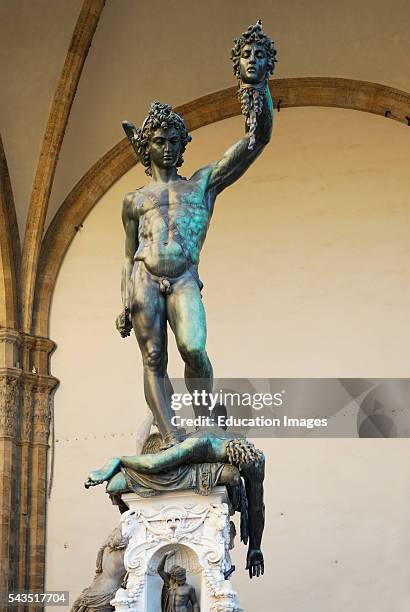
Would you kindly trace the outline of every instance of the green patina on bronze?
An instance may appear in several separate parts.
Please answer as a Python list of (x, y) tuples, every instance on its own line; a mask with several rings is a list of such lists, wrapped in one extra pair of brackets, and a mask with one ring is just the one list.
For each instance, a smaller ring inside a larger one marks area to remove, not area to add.
[[(141, 128), (137, 129), (131, 122), (124, 122), (123, 127), (133, 147), (151, 179), (148, 184), (126, 195), (123, 205), (122, 218), (125, 231), (125, 257), (122, 279), (123, 310), (116, 320), (117, 329), (124, 338), (134, 330), (143, 358), (145, 397), (161, 436), (161, 449), (145, 454), (111, 459), (102, 469), (91, 472), (85, 484), (89, 487), (107, 481), (107, 492), (116, 499), (125, 491), (133, 490), (142, 495), (156, 494), (161, 491), (190, 488), (205, 495), (216, 483), (228, 486), (232, 503), (246, 515), (242, 536), (249, 544), (247, 567), (250, 577), (263, 574), (263, 557), (260, 547), (264, 525), (263, 482), (264, 476), (264, 456), (248, 442), (219, 430), (201, 431), (190, 437), (180, 434), (172, 423), (171, 399), (173, 390), (167, 371), (168, 358), (167, 345), (168, 327), (174, 333), (178, 349), (185, 365), (185, 382), (189, 393), (210, 394), (213, 388), (213, 369), (206, 351), (206, 317), (201, 295), (202, 285), (198, 271), (201, 250), (209, 228), (217, 196), (242, 176), (261, 153), (271, 138), (273, 114), (268, 78), (274, 69), (276, 50), (258, 21), (236, 40), (231, 56), (239, 85), (239, 95), (245, 120), (245, 136), (227, 150), (220, 159), (199, 169), (188, 179), (178, 174), (186, 147), (191, 139), (184, 122), (169, 105), (154, 102)], [(195, 409), (195, 416), (207, 416), (209, 407), (205, 402)]]

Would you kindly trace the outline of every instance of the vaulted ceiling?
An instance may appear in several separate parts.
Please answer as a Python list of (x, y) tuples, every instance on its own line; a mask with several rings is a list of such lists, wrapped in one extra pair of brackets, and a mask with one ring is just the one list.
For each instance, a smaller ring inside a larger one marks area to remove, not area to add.
[[(259, 17), (263, 18), (264, 28), (275, 40), (280, 54), (275, 77), (329, 76), (366, 80), (410, 92), (410, 5), (407, 0), (351, 0), (324, 2), (320, 0), (296, 0), (292, 2), (261, 0), (246, 2), (211, 0), (193, 3), (188, 1), (108, 0), (102, 12), (83, 71), (69, 118), (56, 172), (47, 214), (47, 225), (69, 191), (93, 163), (122, 138), (121, 121), (126, 117), (140, 123), (151, 100), (158, 99), (176, 105), (208, 93), (234, 85), (229, 54), (233, 38)], [(34, 175), (56, 86), (61, 73), (76, 21), (83, 3), (79, 0), (4, 0), (0, 5), (0, 34), (2, 59), (1, 82), (1, 130), (16, 204), (20, 235), (23, 236)]]

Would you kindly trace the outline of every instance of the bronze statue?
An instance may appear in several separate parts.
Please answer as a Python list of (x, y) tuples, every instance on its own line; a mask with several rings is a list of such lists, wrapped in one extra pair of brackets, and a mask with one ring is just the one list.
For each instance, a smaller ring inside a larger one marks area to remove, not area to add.
[[(223, 431), (216, 434), (212, 431), (206, 431), (201, 434), (190, 437), (180, 443), (160, 452), (133, 456), (112, 458), (100, 469), (91, 471), (85, 483), (86, 488), (108, 482), (107, 492), (112, 495), (119, 494), (128, 490), (133, 490), (130, 474), (135, 478), (138, 474), (149, 476), (151, 485), (155, 482), (154, 475), (163, 476), (164, 481), (171, 480), (170, 474), (179, 467), (208, 463), (228, 464), (237, 468), (245, 483), (246, 501), (247, 509), (243, 508), (241, 540), (245, 543), (249, 541), (246, 568), (249, 572), (250, 579), (264, 574), (264, 560), (261, 548), (261, 544), (265, 521), (265, 509), (263, 499), (263, 485), (265, 469), (264, 454), (245, 439), (231, 439), (227, 433), (223, 438)], [(225, 482), (221, 479), (218, 484), (239, 485), (234, 474), (225, 474)]]
[(164, 555), (158, 566), (157, 570), (164, 583), (161, 596), (161, 612), (188, 612), (192, 609), (192, 612), (200, 612), (200, 608), (197, 599), (194, 587), (186, 583), (186, 569), (177, 565), (171, 567), (170, 572), (166, 572), (164, 568), (167, 559), (175, 555), (176, 550), (171, 550)]
[[(111, 458), (104, 467), (89, 474), (85, 487), (107, 482), (107, 491), (123, 511), (122, 492), (133, 491), (140, 495), (155, 495), (162, 491), (189, 488), (206, 495), (217, 484), (226, 484), (233, 509), (241, 512), (241, 541), (249, 543), (246, 567), (251, 578), (264, 574), (264, 562), (261, 545), (265, 516), (263, 489), (265, 462), (263, 454), (243, 437), (215, 428), (200, 430), (189, 436), (179, 434), (172, 424), (171, 398), (173, 391), (167, 372), (167, 336), (169, 323), (185, 366), (185, 380), (189, 393), (211, 393), (213, 380), (212, 367), (206, 351), (206, 319), (201, 297), (202, 284), (198, 274), (199, 257), (211, 219), (216, 198), (224, 189), (240, 178), (260, 154), (271, 138), (273, 110), (267, 79), (274, 69), (276, 50), (258, 22), (236, 40), (231, 56), (239, 85), (239, 95), (245, 117), (245, 136), (226, 151), (220, 160), (200, 169), (188, 180), (178, 174), (186, 147), (191, 139), (183, 119), (173, 112), (169, 105), (154, 102), (141, 128), (125, 121), (123, 126), (140, 160), (151, 179), (149, 184), (125, 196), (122, 217), (126, 236), (122, 286), (123, 311), (117, 318), (116, 325), (122, 337), (127, 337), (133, 328), (143, 357), (145, 397), (160, 433), (149, 438), (141, 455)], [(181, 571), (173, 576), (164, 572), (165, 557), (158, 570), (164, 581), (162, 610), (188, 610), (192, 589), (186, 583)], [(207, 408), (206, 403), (197, 410), (200, 416)], [(194, 612), (200, 608), (191, 601)], [(234, 568), (227, 568), (227, 578)]]
[(188, 179), (178, 174), (177, 169), (182, 165), (185, 149), (191, 138), (182, 118), (172, 111), (171, 106), (154, 102), (141, 128), (137, 130), (132, 123), (124, 122), (123, 126), (140, 160), (151, 179), (148, 184), (126, 195), (123, 205), (122, 218), (125, 231), (125, 259), (122, 278), (122, 292), (123, 310), (116, 320), (117, 327), (122, 337), (128, 336), (133, 328), (137, 338), (143, 359), (145, 397), (166, 446), (179, 441), (178, 433), (171, 422), (172, 413), (170, 400), (173, 390), (167, 374), (167, 328), (169, 324), (175, 336), (178, 348), (185, 365), (185, 378), (188, 391), (211, 392), (213, 379), (212, 366), (206, 351), (206, 318), (201, 296), (202, 283), (198, 274), (200, 254), (213, 213), (216, 197), (226, 188), (240, 178), (261, 153), (271, 138), (272, 122), (272, 101), (267, 83), (268, 77), (273, 71), (276, 50), (258, 22), (236, 40), (232, 55), (235, 73), (238, 78), (243, 110), (246, 116), (245, 136), (225, 152), (221, 159), (198, 170)]

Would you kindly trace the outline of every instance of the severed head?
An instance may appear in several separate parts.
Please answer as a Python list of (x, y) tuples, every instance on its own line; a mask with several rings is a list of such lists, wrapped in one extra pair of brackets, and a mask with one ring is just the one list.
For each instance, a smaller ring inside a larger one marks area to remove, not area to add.
[(262, 28), (262, 23), (259, 19), (256, 24), (252, 25), (238, 38), (234, 39), (234, 46), (231, 51), (231, 58), (233, 62), (233, 67), (234, 73), (238, 80), (247, 85), (257, 85), (265, 82), (274, 70), (277, 52), (273, 42), (265, 33)]

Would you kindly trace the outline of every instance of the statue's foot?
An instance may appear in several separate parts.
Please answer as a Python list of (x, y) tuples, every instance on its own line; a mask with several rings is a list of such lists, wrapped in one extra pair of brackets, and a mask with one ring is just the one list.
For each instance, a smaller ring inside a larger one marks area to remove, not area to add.
[(101, 484), (105, 481), (108, 481), (119, 469), (121, 463), (119, 458), (114, 458), (109, 460), (103, 468), (91, 471), (88, 476), (87, 480), (85, 481), (84, 486), (87, 488)]
[(84, 483), (85, 488), (89, 488), (92, 486), (96, 486), (103, 483), (105, 479), (100, 479), (96, 477), (96, 472), (98, 471), (93, 471), (92, 473), (91, 471), (87, 479)]

